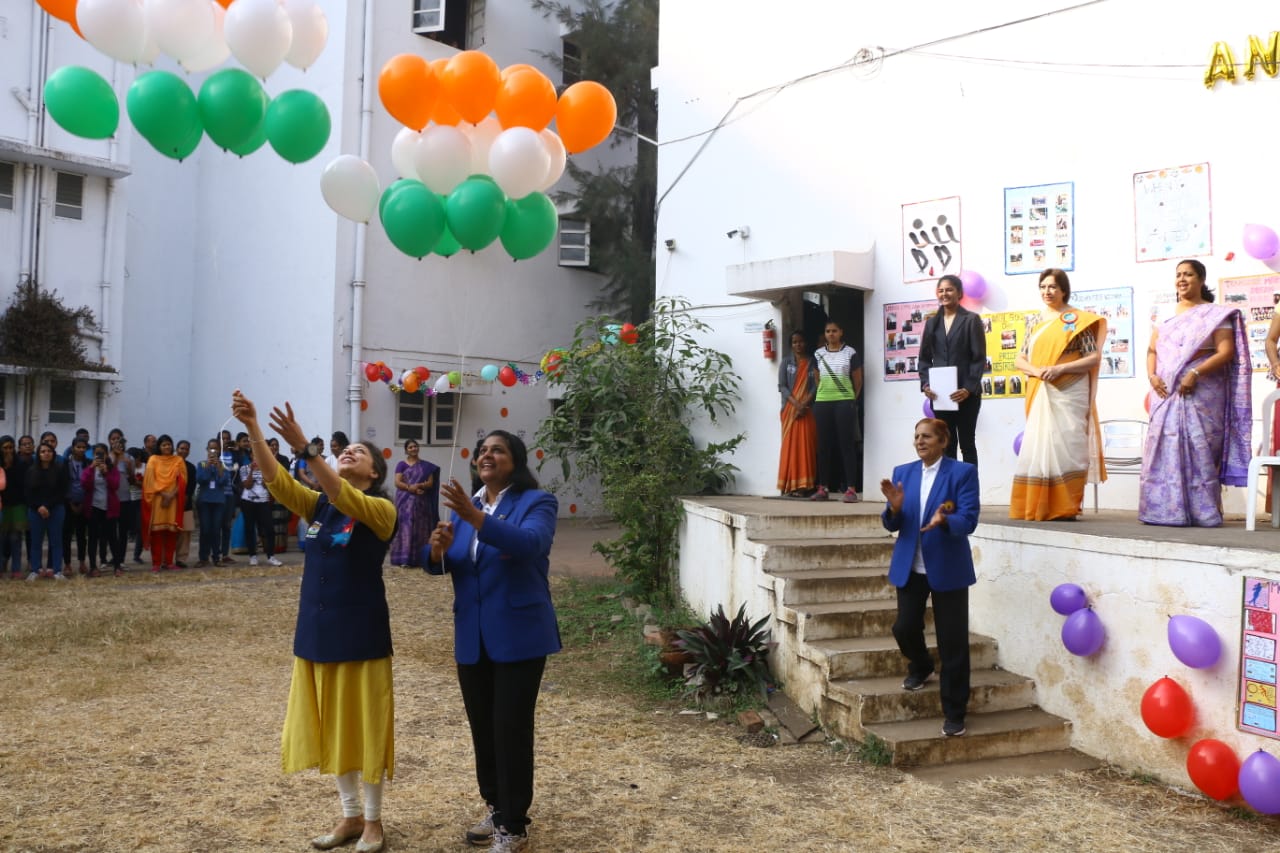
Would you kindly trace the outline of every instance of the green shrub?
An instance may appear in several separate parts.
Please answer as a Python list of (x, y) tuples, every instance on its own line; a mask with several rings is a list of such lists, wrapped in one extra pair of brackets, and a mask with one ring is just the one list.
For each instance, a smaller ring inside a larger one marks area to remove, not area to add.
[(768, 615), (752, 624), (746, 616), (745, 602), (732, 620), (728, 619), (721, 604), (705, 624), (692, 629), (678, 631), (675, 645), (691, 654), (693, 666), (686, 678), (686, 693), (706, 704), (736, 705), (745, 698), (765, 698), (770, 680), (767, 662), (770, 645), (770, 632), (764, 627), (768, 620)]

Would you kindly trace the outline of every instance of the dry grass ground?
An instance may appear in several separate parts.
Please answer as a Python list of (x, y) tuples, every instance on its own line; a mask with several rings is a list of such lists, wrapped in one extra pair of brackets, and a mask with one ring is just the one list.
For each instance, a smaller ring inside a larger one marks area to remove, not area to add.
[[(135, 572), (122, 579), (0, 584), (0, 849), (8, 851), (306, 851), (308, 837), (328, 828), (338, 812), (332, 781), (310, 772), (284, 777), (278, 769), (278, 738), (286, 696), (299, 568), (192, 571), (162, 578)], [(634, 625), (611, 626), (611, 609), (566, 580), (555, 580), (571, 647), (550, 660), (539, 716), (538, 775), (532, 830), (538, 851), (1225, 851), (1278, 849), (1276, 825), (1107, 770), (1038, 780), (996, 780), (936, 788), (893, 770), (863, 764), (849, 752), (827, 746), (760, 749), (738, 744), (731, 724), (678, 716), (678, 705), (635, 687), (644, 671), (634, 652)], [(461, 832), (478, 813), (467, 733), (452, 667), (449, 586), (418, 572), (387, 569), (395, 640), (398, 772), (384, 799), (390, 851), (461, 851)]]

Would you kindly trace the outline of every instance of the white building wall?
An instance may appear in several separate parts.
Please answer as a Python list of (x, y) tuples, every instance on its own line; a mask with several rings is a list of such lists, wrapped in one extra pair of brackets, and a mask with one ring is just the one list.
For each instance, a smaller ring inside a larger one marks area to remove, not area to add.
[[(1145, 349), (1152, 294), (1170, 289), (1175, 261), (1140, 265), (1134, 261), (1132, 174), (1150, 169), (1209, 161), (1212, 172), (1214, 254), (1205, 260), (1212, 279), (1269, 272), (1240, 249), (1241, 230), (1249, 221), (1280, 226), (1270, 201), (1280, 179), (1260, 161), (1255, 141), (1270, 137), (1280, 120), (1268, 106), (1280, 82), (1265, 77), (1206, 90), (1201, 81), (1214, 40), (1227, 39), (1243, 63), (1249, 34), (1265, 37), (1276, 25), (1270, 3), (1246, 2), (1209, 7), (1178, 0), (1153, 17), (1145, 7), (1107, 3), (982, 34), (961, 34), (1050, 11), (1061, 4), (1047, 2), (847, 4), (829, 0), (780, 17), (765, 3), (663, 4), (660, 67), (654, 73), (661, 109), (659, 240), (676, 239), (677, 250), (657, 259), (658, 294), (682, 295), (707, 308), (699, 313), (715, 325), (714, 344), (733, 356), (744, 381), (738, 426), (750, 436), (734, 460), (743, 470), (736, 491), (766, 495), (774, 491), (778, 445), (776, 363), (761, 359), (759, 336), (747, 324), (784, 319), (778, 307), (726, 296), (725, 267), (810, 252), (875, 247), (874, 290), (864, 299), (866, 447), (865, 492), (911, 452), (907, 437), (923, 400), (914, 382), (883, 382), (882, 305), (932, 297), (932, 283), (902, 284), (901, 204), (960, 195), (964, 268), (980, 272), (992, 287), (987, 310), (1034, 309), (1038, 303), (1035, 275), (1003, 276), (1003, 188), (1074, 180), (1077, 238), (1073, 290), (1134, 286), (1136, 377), (1103, 380), (1098, 403), (1102, 418), (1140, 417), (1147, 384), (1140, 356)], [(1022, 400), (988, 400), (983, 404), (978, 441), (985, 503), (1007, 503), (1013, 463), (1012, 440), (1024, 425)], [(888, 58), (873, 75), (847, 68), (802, 81), (799, 77), (847, 62), (861, 47), (903, 48), (959, 35), (946, 43)], [(1135, 508), (1137, 478), (1119, 476), (1099, 490), (1103, 506)], [(745, 224), (752, 228), (749, 240), (726, 239), (725, 232)], [(984, 58), (960, 61), (941, 54)]]

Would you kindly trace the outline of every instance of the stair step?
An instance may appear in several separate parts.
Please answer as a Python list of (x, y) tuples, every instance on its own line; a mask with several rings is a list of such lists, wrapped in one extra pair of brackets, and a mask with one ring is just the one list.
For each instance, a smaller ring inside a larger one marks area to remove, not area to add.
[(910, 774), (921, 781), (940, 785), (995, 777), (1002, 778), (1018, 778), (1053, 775), (1058, 773), (1087, 771), (1099, 768), (1103, 762), (1073, 749), (1063, 749), (1022, 755), (910, 768)]
[(755, 543), (765, 547), (761, 568), (766, 572), (871, 566), (887, 569), (895, 540), (882, 530), (879, 535), (863, 536), (843, 536), (819, 539), (807, 538), (779, 538), (751, 539)]
[(804, 604), (894, 598), (894, 589), (887, 579), (887, 568), (883, 565), (863, 567), (776, 571), (764, 576), (774, 578), (774, 587), (783, 603), (792, 607)]
[[(863, 728), (876, 723), (942, 716), (938, 677), (934, 677), (919, 691), (907, 691), (902, 688), (902, 674), (877, 678), (836, 680), (828, 683), (827, 697), (848, 706)], [(971, 670), (971, 693), (968, 707), (972, 714), (1023, 708), (1035, 704), (1035, 682), (1023, 676), (998, 669)]]
[[(798, 617), (795, 622), (799, 630), (799, 636), (808, 643), (834, 638), (891, 637), (893, 625), (897, 618), (897, 601), (892, 598), (879, 598), (860, 601), (843, 601), (804, 603), (793, 608)], [(931, 607), (926, 609), (925, 618), (926, 631), (932, 627), (933, 616)]]
[[(832, 680), (897, 676), (899, 680), (905, 675), (907, 663), (891, 636), (833, 638), (802, 644), (801, 649), (805, 658), (827, 669), (827, 678)], [(970, 632), (969, 639), (972, 670), (989, 669), (997, 664), (997, 644), (993, 639)], [(925, 636), (926, 643), (936, 660), (936, 635), (928, 631)]]
[(751, 540), (802, 540), (812, 542), (816, 540), (865, 536), (888, 536), (881, 521), (882, 502), (849, 505), (837, 500), (825, 502), (789, 501), (770, 502), (767, 514), (751, 516), (745, 531)]
[(966, 719), (967, 734), (961, 737), (944, 737), (941, 733), (942, 717), (935, 717), (867, 725), (864, 731), (883, 740), (892, 751), (894, 766), (931, 765), (1005, 757), (1070, 748), (1071, 724), (1068, 720), (1048, 713), (1037, 707), (1014, 710), (969, 714)]

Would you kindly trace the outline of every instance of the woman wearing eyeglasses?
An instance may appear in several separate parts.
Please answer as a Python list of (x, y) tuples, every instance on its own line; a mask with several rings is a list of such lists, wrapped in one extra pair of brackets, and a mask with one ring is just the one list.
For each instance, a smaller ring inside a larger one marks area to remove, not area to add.
[(1100, 347), (1106, 336), (1106, 320), (1098, 315), (1069, 306), (1071, 286), (1065, 270), (1047, 268), (1040, 277), (1039, 288), (1044, 309), (1028, 323), (1025, 343), (1014, 365), (1027, 376), (1026, 425), (1016, 465), (1011, 499), (1010, 518), (1028, 520), (1073, 520), (1081, 511), (1086, 483), (1106, 480), (1095, 401), (1100, 361)]

